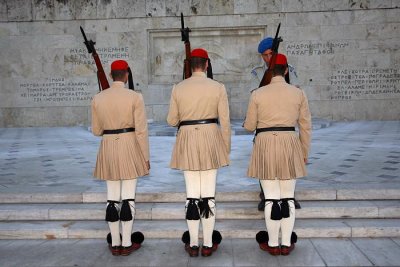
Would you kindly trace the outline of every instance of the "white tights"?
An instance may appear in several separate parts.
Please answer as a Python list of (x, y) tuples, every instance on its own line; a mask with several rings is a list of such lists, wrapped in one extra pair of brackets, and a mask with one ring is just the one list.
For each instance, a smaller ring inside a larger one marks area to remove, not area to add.
[[(211, 169), (213, 170), (199, 171), (184, 171), (184, 174), (186, 186), (187, 198), (193, 198), (197, 199), (209, 197), (215, 197), (216, 179), (217, 173), (217, 169)], [(209, 200), (208, 203), (213, 214), (215, 214), (206, 219), (201, 217), (201, 221), (203, 230), (203, 246), (212, 247), (212, 236), (214, 228), (215, 223), (216, 209), (215, 204), (215, 200)], [(190, 236), (190, 246), (198, 246), (198, 236), (200, 220), (187, 220), (188, 227)], [(188, 200), (185, 205), (188, 206)]]
[[(281, 244), (285, 246), (291, 246), (291, 235), (294, 227), (295, 217), (295, 210), (294, 201), (288, 201), (289, 206), (290, 210), (290, 217), (279, 220), (270, 220), (272, 205), (272, 201), (266, 201), (265, 212), (265, 217), (266, 225), (269, 237), (268, 245), (272, 247), (279, 246), (279, 233), (281, 230)], [(277, 200), (285, 198), (294, 198), (294, 195), (296, 180), (260, 180), (261, 185), (265, 194), (265, 199), (275, 199)]]
[[(134, 199), (136, 191), (137, 179), (131, 179), (129, 180), (107, 181), (107, 200), (120, 201), (126, 199)], [(131, 210), (132, 216), (132, 220), (128, 221), (121, 221), (122, 229), (122, 246), (126, 247), (131, 246), (131, 238), (133, 222), (135, 214), (135, 202), (129, 200), (129, 205)], [(115, 222), (108, 222), (111, 234), (112, 240), (112, 246), (120, 246), (121, 244), (119, 220)]]

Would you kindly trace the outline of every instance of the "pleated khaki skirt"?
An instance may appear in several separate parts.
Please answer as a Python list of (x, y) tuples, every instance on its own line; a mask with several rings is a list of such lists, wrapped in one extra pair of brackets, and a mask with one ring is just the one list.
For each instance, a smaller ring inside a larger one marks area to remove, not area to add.
[(127, 133), (104, 135), (103, 136), (98, 152), (95, 170), (93, 176), (103, 180), (123, 180), (132, 179), (149, 174), (146, 164), (146, 161), (140, 149), (139, 143), (138, 143), (135, 132), (131, 132)]
[(250, 162), (247, 175), (250, 177), (257, 178), (262, 180), (267, 179), (275, 180), (276, 179), (283, 180), (294, 179), (307, 176), (300, 140), (296, 132), (262, 132), (257, 135), (254, 143)]
[(229, 165), (229, 156), (219, 128), (217, 124), (206, 124), (202, 125), (189, 125), (180, 127), (176, 137), (176, 142), (174, 146), (171, 160), (170, 167), (174, 169), (197, 171), (200, 171), (214, 169)]

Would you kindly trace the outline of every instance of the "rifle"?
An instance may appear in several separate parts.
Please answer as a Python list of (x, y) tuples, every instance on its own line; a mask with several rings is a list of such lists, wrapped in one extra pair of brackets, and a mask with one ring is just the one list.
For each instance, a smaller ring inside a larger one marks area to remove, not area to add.
[(107, 89), (110, 87), (103, 68), (99, 57), (96, 51), (94, 45), (96, 44), (92, 40), (88, 40), (82, 27), (80, 27), (84, 40), (84, 44), (86, 45), (89, 54), (92, 54), (94, 60), (97, 67), (97, 76), (99, 84), (99, 91)]
[(271, 47), (272, 52), (272, 56), (268, 66), (268, 69), (266, 70), (260, 83), (259, 86), (260, 87), (267, 85), (270, 83), (273, 75), (273, 73), (275, 66), (276, 61), (276, 57), (278, 53), (278, 50), (280, 42), (282, 42), (282, 38), (278, 36), (281, 24), (279, 23), (274, 40), (273, 39), (272, 49)]
[(183, 77), (183, 79), (187, 79), (187, 78), (191, 77), (192, 72), (191, 74), (190, 59), (191, 51), (189, 37), (189, 32), (191, 32), (190, 28), (186, 27), (185, 29), (184, 24), (184, 20), (183, 13), (181, 13), (181, 30), (180, 28), (182, 40), (184, 42), (185, 48), (185, 54), (186, 56), (184, 60)]

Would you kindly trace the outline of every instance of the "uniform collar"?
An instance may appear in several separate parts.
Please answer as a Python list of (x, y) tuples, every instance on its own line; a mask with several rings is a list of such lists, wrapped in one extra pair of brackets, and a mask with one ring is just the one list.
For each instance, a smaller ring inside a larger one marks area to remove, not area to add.
[(126, 86), (125, 85), (123, 82), (119, 81), (113, 81), (112, 86), (113, 87), (117, 87), (121, 88), (122, 86), (122, 88)]
[(285, 78), (281, 76), (274, 76), (271, 81), (271, 83), (285, 82)]
[(193, 72), (192, 75), (194, 77), (206, 77), (206, 74), (203, 72), (199, 72), (201, 71), (197, 72)]

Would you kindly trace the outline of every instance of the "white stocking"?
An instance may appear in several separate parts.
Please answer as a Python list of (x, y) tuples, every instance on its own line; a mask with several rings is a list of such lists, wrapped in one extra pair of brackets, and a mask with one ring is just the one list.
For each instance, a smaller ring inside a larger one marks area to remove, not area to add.
[[(265, 216), (266, 226), (269, 238), (268, 244), (270, 247), (274, 247), (279, 246), (279, 233), (281, 224), (281, 220), (271, 220), (272, 201), (266, 201), (265, 208), (265, 212), (264, 210)], [(280, 193), (279, 180), (260, 180), (261, 185), (265, 194), (265, 199), (273, 199), (280, 200)]]
[[(286, 218), (282, 218), (281, 224), (282, 240), (281, 244), (285, 246), (290, 246), (291, 244), (291, 235), (293, 231), (295, 220), (295, 207), (293, 199), (288, 201), (290, 213), (290, 217)], [(280, 183), (281, 194), (281, 198), (293, 198), (295, 189), (296, 180), (281, 180)]]
[[(120, 199), (120, 181), (106, 181), (107, 183), (107, 200), (118, 201), (119, 203)], [(119, 227), (119, 221), (115, 221), (117, 222), (108, 222), (108, 224), (110, 229), (112, 241), (112, 246), (119, 246), (121, 245), (121, 241)], [(118, 204), (117, 206), (116, 204), (117, 208), (118, 210)], [(109, 203), (107, 203), (108, 207)]]
[[(132, 216), (132, 220), (128, 221), (121, 221), (122, 229), (122, 246), (126, 247), (131, 246), (131, 239), (133, 223), (135, 215), (135, 202), (133, 201), (128, 201), (130, 208)], [(122, 189), (121, 196), (122, 200), (127, 199), (135, 199), (135, 195), (137, 183), (137, 179), (133, 179), (131, 180), (123, 180), (122, 183)]]
[[(184, 171), (184, 173), (186, 188), (187, 198), (191, 198), (198, 199), (200, 198), (200, 172), (198, 171)], [(190, 238), (190, 246), (199, 246), (198, 238), (199, 232), (199, 230), (200, 220), (186, 220), (187, 222)], [(189, 201), (187, 199), (186, 204), (186, 211), (188, 206)]]
[[(211, 248), (213, 244), (212, 239), (212, 235), (214, 230), (215, 224), (216, 212), (216, 208), (215, 199), (211, 199), (207, 201), (209, 202), (203, 204), (208, 204), (213, 215), (211, 213), (209, 218), (205, 218), (201, 217), (201, 221), (203, 230), (203, 245)], [(216, 179), (217, 173), (217, 169), (211, 169), (213, 170), (202, 171), (200, 172), (201, 186), (201, 194), (200, 192), (202, 198), (215, 197)]]

